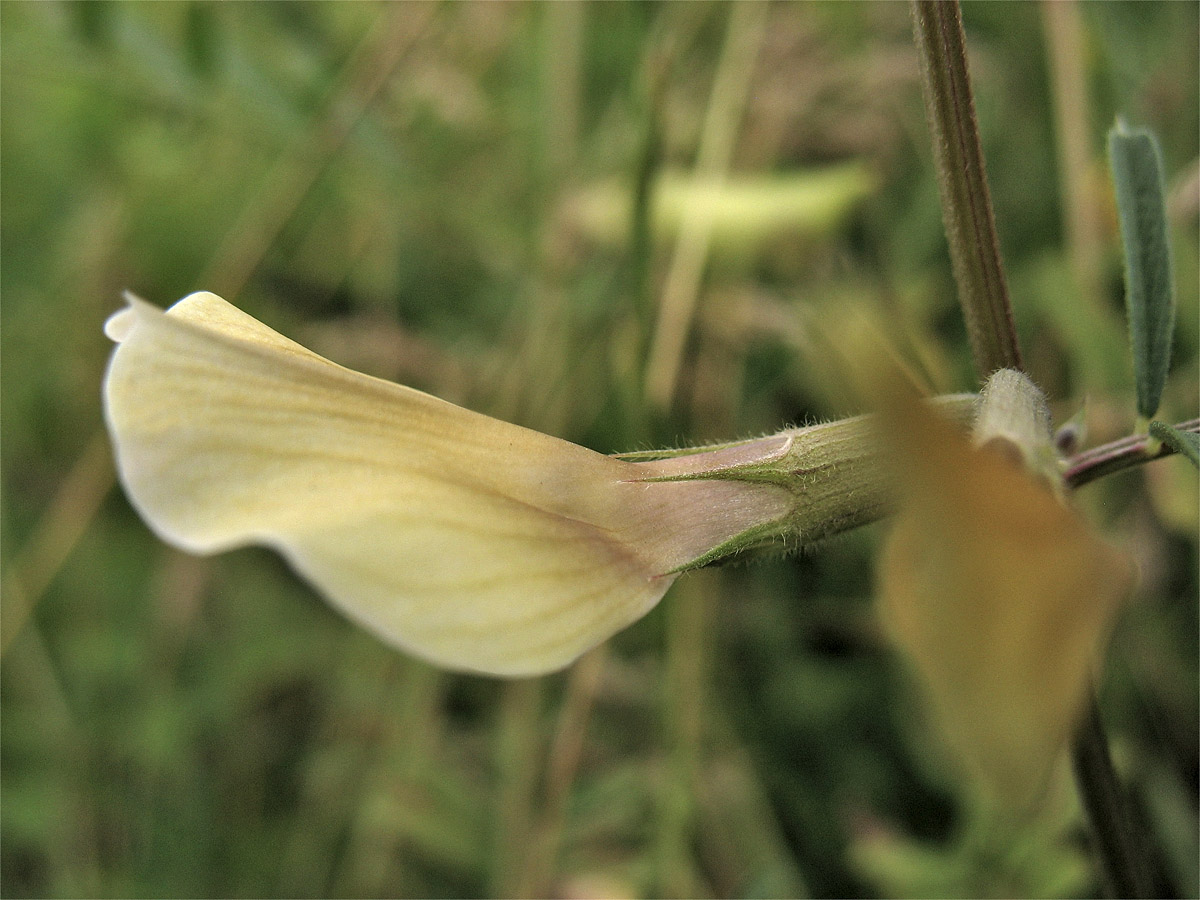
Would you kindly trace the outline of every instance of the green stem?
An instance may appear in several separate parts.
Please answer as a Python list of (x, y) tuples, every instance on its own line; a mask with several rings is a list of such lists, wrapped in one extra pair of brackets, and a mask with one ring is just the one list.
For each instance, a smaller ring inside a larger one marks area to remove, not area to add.
[(1149, 867), (1150, 851), (1131, 814), (1129, 799), (1114, 770), (1096, 699), (1093, 694), (1071, 749), (1076, 778), (1087, 814), (1092, 824), (1097, 853), (1100, 859), (1109, 896), (1117, 898), (1146, 898), (1155, 896)]
[(971, 91), (959, 3), (940, 0), (913, 0), (914, 36), (919, 58), (923, 94), (931, 131), (945, 227), (957, 286), (978, 374), (982, 380), (1000, 368), (1023, 369), (1003, 269)]

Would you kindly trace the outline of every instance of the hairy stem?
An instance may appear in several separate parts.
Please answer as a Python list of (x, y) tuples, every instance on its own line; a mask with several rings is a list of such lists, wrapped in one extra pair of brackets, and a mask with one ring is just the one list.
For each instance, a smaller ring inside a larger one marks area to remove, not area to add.
[[(1137, 898), (1154, 896), (1148, 861), (1152, 856), (1148, 838), (1138, 829), (1133, 817), (1130, 800), (1113, 767), (1106, 736), (1096, 700), (1092, 693), (1082, 723), (1072, 740), (1071, 753), (1077, 786), (1089, 821), (1109, 896)], [(1079, 453), (1069, 461), (1063, 478), (1068, 486), (1076, 488), (1095, 479), (1175, 452), (1171, 447), (1154, 442), (1144, 435), (1135, 435)], [(1175, 425), (1179, 431), (1197, 432), (1200, 428), (1200, 418)]]
[[(959, 296), (978, 374), (982, 380), (1001, 368), (1023, 369), (1001, 258), (970, 85), (960, 7), (957, 0), (912, 0), (914, 31), (927, 116), (930, 125), (944, 221)], [(1073, 738), (1072, 751), (1078, 786), (1093, 829), (1101, 864), (1114, 896), (1145, 897), (1151, 889), (1145, 870), (1146, 840), (1134, 828), (1129, 801), (1113, 770), (1103, 725), (1093, 698), (1085, 720)], [(1095, 449), (1072, 460), (1063, 476), (1072, 488), (1102, 475), (1165, 454), (1143, 437)]]
[(923, 94), (930, 128), (944, 221), (956, 283), (979, 378), (983, 379), (998, 368), (1023, 368), (1011, 310), (988, 187), (969, 78), (959, 3), (939, 0), (914, 0), (912, 7)]
[[(1077, 488), (1101, 477), (1175, 453), (1174, 449), (1151, 439), (1145, 435), (1134, 435), (1087, 450), (1068, 459), (1063, 478), (1069, 487)], [(1174, 425), (1176, 429), (1183, 432), (1200, 433), (1200, 419), (1193, 419)]]

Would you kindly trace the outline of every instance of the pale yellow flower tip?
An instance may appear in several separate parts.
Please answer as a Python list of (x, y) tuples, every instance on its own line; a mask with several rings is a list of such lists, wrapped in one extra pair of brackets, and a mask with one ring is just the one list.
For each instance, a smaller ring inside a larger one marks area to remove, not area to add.
[(122, 482), (134, 506), (163, 540), (194, 553), (210, 553), (250, 543), (271, 545), (337, 606), (389, 642), (448, 667), (501, 675), (530, 675), (558, 669), (648, 611), (665, 594), (675, 571), (750, 529), (788, 515), (793, 495), (776, 486), (717, 480), (645, 482), (646, 464), (616, 460), (554, 438), (474, 413), (411, 389), (346, 370), (293, 343), (211, 293), (196, 293), (164, 312), (134, 297), (104, 327), (117, 346), (104, 381), (105, 412)]

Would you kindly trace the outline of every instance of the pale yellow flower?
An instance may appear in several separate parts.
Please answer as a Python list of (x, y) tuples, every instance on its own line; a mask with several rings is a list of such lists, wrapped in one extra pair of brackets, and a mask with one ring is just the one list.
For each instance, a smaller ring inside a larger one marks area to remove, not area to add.
[(647, 612), (659, 601), (679, 571), (725, 545), (770, 531), (796, 511), (795, 493), (772, 482), (714, 479), (714, 470), (781, 456), (792, 442), (783, 436), (696, 457), (648, 462), (627, 462), (454, 406), (424, 393), (347, 370), (283, 337), (213, 294), (197, 292), (165, 312), (133, 297), (105, 326), (117, 343), (104, 384), (105, 409), (122, 483), (135, 507), (163, 540), (193, 553), (211, 553), (246, 544), (271, 545), (341, 609), (389, 642), (444, 666), (503, 675), (529, 675), (558, 669)]
[(1001, 369), (987, 385), (974, 441), (901, 390), (891, 391), (881, 409), (896, 474), (898, 513), (879, 564), (879, 593), (884, 623), (920, 675), (947, 744), (991, 800), (1022, 809), (1036, 801), (1077, 721), (1119, 605), (1131, 588), (1132, 570), (1127, 556), (1097, 537), (1056, 488), (1061, 480), (1049, 459), (1049, 417), (1039, 390), (1022, 374)]

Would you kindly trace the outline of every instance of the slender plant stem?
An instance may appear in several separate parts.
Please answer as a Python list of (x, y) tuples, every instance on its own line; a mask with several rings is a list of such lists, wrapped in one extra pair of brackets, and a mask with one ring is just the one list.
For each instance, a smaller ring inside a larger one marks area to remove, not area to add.
[[(1071, 752), (1077, 786), (1089, 821), (1109, 896), (1117, 898), (1138, 898), (1154, 896), (1150, 865), (1151, 853), (1150, 840), (1138, 829), (1132, 813), (1130, 799), (1115, 772), (1097, 702), (1094, 693), (1089, 696), (1085, 717), (1072, 741)], [(1085, 451), (1069, 460), (1063, 477), (1068, 486), (1076, 488), (1095, 479), (1176, 452), (1167, 445), (1157, 445), (1143, 435), (1134, 435)], [(1179, 431), (1200, 432), (1200, 418), (1175, 425)]]
[(927, 116), (930, 125), (944, 221), (956, 283), (978, 374), (982, 380), (999, 368), (1023, 369), (1001, 258), (970, 85), (959, 3), (940, 0), (913, 0), (914, 31)]
[[(1144, 435), (1134, 435), (1090, 449), (1074, 456), (1068, 461), (1063, 477), (1069, 487), (1077, 488), (1101, 477), (1175, 453), (1174, 449), (1165, 444), (1159, 444)], [(1200, 433), (1200, 419), (1193, 419), (1174, 425), (1176, 429), (1183, 432)]]
[(1110, 755), (1096, 698), (1092, 694), (1082, 723), (1072, 746), (1072, 762), (1084, 805), (1091, 822), (1109, 896), (1116, 898), (1146, 898), (1154, 896), (1147, 843), (1132, 818), (1129, 799), (1116, 774)]
[[(950, 255), (978, 376), (984, 378), (999, 368), (1023, 368), (1001, 259), (970, 85), (960, 7), (957, 0), (912, 0), (914, 31)], [(1150, 895), (1149, 878), (1145, 870), (1147, 840), (1134, 827), (1129, 801), (1112, 767), (1107, 740), (1094, 698), (1071, 745), (1078, 786), (1094, 832), (1102, 867), (1113, 896), (1142, 897)], [(1134, 438), (1090, 451), (1073, 460), (1064, 477), (1073, 488), (1097, 476), (1165, 454), (1145, 438)]]

